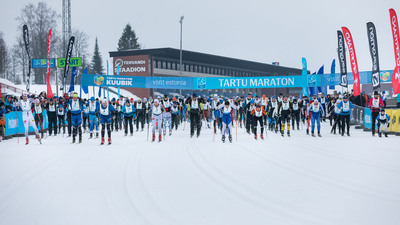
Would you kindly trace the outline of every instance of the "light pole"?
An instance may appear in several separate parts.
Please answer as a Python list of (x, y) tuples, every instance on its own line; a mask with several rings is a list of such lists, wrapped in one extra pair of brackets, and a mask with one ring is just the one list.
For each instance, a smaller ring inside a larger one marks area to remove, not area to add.
[[(180, 19), (179, 23), (180, 21), (180, 72), (179, 74), (181, 79), (182, 77), (182, 27), (184, 16), (181, 16)], [(180, 89), (180, 94), (182, 97), (182, 89)]]

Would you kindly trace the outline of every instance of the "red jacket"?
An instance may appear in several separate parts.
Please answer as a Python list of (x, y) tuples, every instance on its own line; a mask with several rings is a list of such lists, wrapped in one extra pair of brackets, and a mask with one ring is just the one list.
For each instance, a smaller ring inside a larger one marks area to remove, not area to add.
[(374, 98), (371, 98), (369, 102), (368, 107), (371, 108), (372, 112), (379, 112), (381, 107), (385, 107), (384, 106), (383, 100), (379, 97), (378, 98), (379, 101), (378, 106), (374, 106), (373, 104)]

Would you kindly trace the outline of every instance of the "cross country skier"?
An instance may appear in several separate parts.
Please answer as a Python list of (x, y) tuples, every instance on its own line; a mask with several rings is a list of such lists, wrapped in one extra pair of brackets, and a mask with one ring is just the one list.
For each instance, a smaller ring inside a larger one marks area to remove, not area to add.
[(82, 141), (82, 131), (81, 127), (82, 121), (82, 114), (83, 106), (82, 102), (78, 99), (78, 94), (75, 92), (74, 91), (72, 99), (70, 100), (68, 104), (70, 112), (71, 112), (71, 125), (73, 126), (72, 137), (72, 143), (75, 143), (77, 133), (79, 133), (79, 143), (83, 142)]
[(219, 109), (222, 110), (222, 141), (225, 142), (225, 138), (226, 128), (228, 128), (228, 136), (229, 142), (232, 142), (232, 136), (231, 131), (232, 131), (231, 127), (232, 119), (232, 110), (234, 109), (238, 109), (239, 107), (234, 104), (232, 104), (228, 101), (225, 101), (225, 103), (218, 106)]
[(172, 114), (171, 121), (172, 119), (171, 129), (174, 129), (174, 126), (176, 131), (178, 128), (179, 123), (180, 119), (180, 115), (181, 111), (180, 108), (181, 108), (178, 102), (177, 101), (173, 101), (173, 103), (171, 109)]
[(315, 126), (315, 122), (317, 122), (317, 126), (318, 134), (319, 137), (322, 137), (320, 133), (320, 124), (321, 112), (323, 116), (324, 115), (324, 111), (321, 105), (318, 101), (319, 100), (315, 99), (308, 109), (307, 114), (311, 113), (311, 123), (312, 121), (311, 130), (312, 136), (315, 137), (314, 130)]
[(53, 129), (54, 127), (54, 136), (57, 136), (57, 106), (55, 100), (57, 99), (50, 98), (49, 103), (48, 102), (46, 107), (47, 111), (48, 121), (48, 126), (49, 136), (53, 135), (52, 134)]
[[(329, 100), (325, 97), (323, 92), (320, 93), (320, 98), (319, 96), (318, 100), (324, 110), (325, 113), (326, 110), (326, 104), (328, 101)], [(325, 117), (324, 115), (321, 119), (325, 122)]]
[(35, 121), (32, 114), (32, 110), (31, 106), (32, 104), (32, 100), (30, 99), (28, 99), (28, 97), (27, 93), (23, 93), (23, 98), (20, 102), (19, 104), (21, 108), (22, 112), (22, 118), (24, 123), (26, 142), (26, 144), (29, 144), (29, 139), (28, 134), (29, 130), (29, 126), (32, 126), (34, 129), (36, 136), (37, 140), (41, 143), (41, 139), (39, 135), (39, 132), (35, 123)]
[(143, 131), (144, 130), (145, 118), (147, 114), (146, 115), (147, 106), (146, 102), (144, 102), (146, 98), (143, 100), (143, 103), (141, 99), (140, 100), (139, 98), (137, 102), (135, 102), (134, 107), (136, 111), (136, 130), (138, 133), (139, 129), (139, 123), (141, 123), (141, 131)]
[(88, 118), (89, 114), (89, 104), (84, 101), (83, 104), (83, 109), (82, 113), (83, 119), (83, 127), (84, 131), (82, 132), (86, 133), (87, 129), (86, 131), (86, 125), (89, 128)]
[(386, 114), (385, 109), (382, 108), (379, 115), (376, 120), (378, 130), (378, 134), (380, 138), (382, 135), (382, 131), (384, 127), (385, 134), (385, 137), (388, 137), (387, 132), (388, 129), (390, 124), (390, 117)]
[[(266, 95), (262, 95), (262, 98), (260, 100), (261, 105), (264, 111), (266, 111), (268, 106), (268, 97), (267, 99)], [(267, 125), (267, 115), (266, 113), (263, 117), (264, 126), (265, 125)]]
[(162, 138), (162, 115), (163, 109), (161, 105), (160, 104), (158, 99), (155, 99), (154, 101), (151, 109), (152, 113), (152, 142), (156, 141), (155, 140), (155, 135), (156, 127), (158, 128), (159, 136), (159, 142), (161, 142)]
[(285, 126), (286, 123), (287, 131), (287, 136), (290, 137), (290, 116), (292, 109), (293, 111), (293, 106), (291, 102), (289, 101), (287, 96), (285, 96), (281, 99), (283, 100), (278, 104), (278, 115), (280, 115), (281, 129), (281, 133), (282, 137), (284, 136)]
[(163, 109), (162, 117), (163, 119), (163, 135), (165, 136), (167, 131), (167, 127), (169, 129), (169, 133), (170, 137), (172, 133), (171, 124), (171, 101), (168, 97), (165, 93), (164, 98), (161, 102)]
[(259, 122), (261, 129), (260, 139), (264, 139), (263, 135), (265, 123), (263, 121), (267, 114), (266, 113), (264, 109), (260, 103), (259, 102), (253, 110), (252, 110), (251, 114), (253, 118), (252, 117), (253, 125), (252, 123), (253, 127), (254, 137), (257, 141), (257, 122)]
[(351, 111), (354, 107), (352, 103), (348, 101), (348, 96), (344, 96), (343, 101), (340, 102), (338, 106), (341, 110), (341, 111), (340, 115), (342, 120), (341, 122), (342, 127), (342, 131), (341, 135), (344, 136), (345, 127), (347, 126), (347, 136), (350, 136), (350, 132), (349, 134), (350, 128), (350, 117)]
[(188, 104), (190, 108), (190, 137), (194, 137), (193, 136), (196, 128), (197, 134), (197, 139), (200, 135), (201, 127), (201, 122), (200, 117), (202, 105), (199, 100), (196, 94), (197, 93), (194, 93), (192, 98), (188, 98), (185, 103), (186, 104)]
[(217, 94), (214, 94), (214, 97), (211, 103), (212, 115), (213, 120), (214, 118), (214, 133), (218, 132), (217, 131), (217, 127), (222, 128), (221, 113), (219, 109), (219, 105), (221, 104), (219, 98)]
[(108, 103), (107, 99), (103, 99), (100, 108), (100, 114), (101, 134), (101, 145), (103, 145), (105, 141), (104, 139), (105, 135), (105, 130), (107, 127), (108, 141), (109, 146), (111, 143), (111, 127), (112, 113), (115, 112), (115, 108), (110, 104)]
[(98, 119), (100, 111), (100, 104), (98, 101), (97, 102), (93, 96), (90, 98), (89, 107), (89, 123), (90, 137), (88, 138), (93, 138), (93, 133), (95, 128), (96, 132), (96, 138), (98, 138), (99, 134), (99, 123)]
[(249, 129), (253, 128), (252, 127), (253, 121), (252, 123), (252, 118), (251, 113), (254, 108), (255, 108), (255, 104), (254, 100), (250, 100), (248, 104), (245, 106), (245, 110), (243, 111), (245, 111), (246, 119), (246, 125), (245, 123), (246, 131), (249, 135), (251, 130), (252, 133), (254, 131)]
[(133, 133), (133, 126), (132, 119), (134, 118), (135, 114), (135, 109), (134, 105), (129, 102), (129, 100), (126, 100), (125, 104), (123, 106), (121, 111), (124, 117), (125, 136), (127, 136), (128, 132), (128, 126), (129, 124), (130, 134), (132, 137)]
[(278, 104), (278, 103), (275, 96), (272, 96), (271, 99), (272, 100), (268, 102), (267, 110), (268, 118), (268, 122), (269, 128), (272, 132), (274, 129), (274, 125), (275, 127), (275, 132), (277, 132), (277, 126), (276, 121), (273, 115), (274, 110), (277, 108)]
[(297, 122), (297, 130), (301, 130), (299, 129), (300, 123), (301, 106), (302, 108), (301, 103), (300, 104), (296, 98), (293, 100), (292, 106), (293, 104), (293, 109), (291, 113), (292, 119), (292, 129), (295, 130), (295, 125)]
[(65, 112), (64, 107), (61, 103), (58, 107), (57, 111), (58, 123), (58, 133), (61, 134), (61, 126), (63, 129), (63, 135), (65, 135)]
[(37, 128), (40, 124), (41, 138), (42, 139), (44, 138), (43, 117), (43, 106), (39, 99), (35, 99), (34, 103), (35, 121)]
[(383, 101), (379, 96), (378, 90), (374, 92), (374, 97), (370, 99), (368, 107), (371, 109), (372, 121), (372, 135), (375, 136), (375, 122), (374, 122), (379, 115), (380, 110), (381, 106), (383, 109), (384, 105)]
[(338, 106), (342, 99), (342, 96), (340, 96), (339, 99), (335, 100), (334, 98), (332, 101), (332, 103), (334, 107), (334, 109), (332, 113), (333, 115), (333, 123), (331, 131), (331, 133), (336, 134), (336, 128), (338, 128), (339, 132), (340, 135), (342, 130), (341, 122), (341, 118), (340, 116), (341, 110)]

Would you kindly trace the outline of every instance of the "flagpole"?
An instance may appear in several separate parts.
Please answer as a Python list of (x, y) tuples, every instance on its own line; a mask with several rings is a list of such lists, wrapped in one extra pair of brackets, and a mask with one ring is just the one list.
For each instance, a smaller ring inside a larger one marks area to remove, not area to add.
[[(120, 69), (118, 64), (117, 70), (117, 74), (119, 77)], [(120, 99), (120, 87), (118, 87), (118, 99)]]
[[(109, 75), (109, 64), (107, 59), (107, 75)], [(107, 98), (109, 101), (109, 88), (107, 85)]]

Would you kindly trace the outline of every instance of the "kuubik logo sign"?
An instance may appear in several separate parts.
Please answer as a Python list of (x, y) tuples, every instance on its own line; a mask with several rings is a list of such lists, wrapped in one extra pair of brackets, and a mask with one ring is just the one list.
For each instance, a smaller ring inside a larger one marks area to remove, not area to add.
[(104, 77), (102, 76), (95, 76), (94, 79), (94, 83), (99, 86), (103, 84), (104, 82)]

